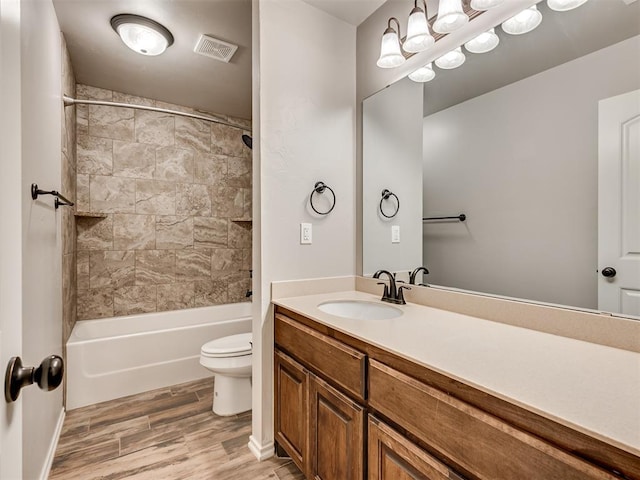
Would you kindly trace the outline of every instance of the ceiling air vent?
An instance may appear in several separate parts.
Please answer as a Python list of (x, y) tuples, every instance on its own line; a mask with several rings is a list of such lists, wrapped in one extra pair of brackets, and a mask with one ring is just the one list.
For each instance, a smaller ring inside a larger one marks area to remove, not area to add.
[(239, 46), (228, 43), (207, 35), (202, 34), (197, 44), (194, 49), (195, 53), (228, 63), (234, 54), (238, 47)]

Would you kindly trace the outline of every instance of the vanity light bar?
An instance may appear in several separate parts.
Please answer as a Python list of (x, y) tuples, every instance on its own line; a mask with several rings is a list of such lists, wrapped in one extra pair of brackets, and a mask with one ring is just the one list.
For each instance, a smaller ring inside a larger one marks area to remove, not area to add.
[[(504, 21), (501, 26), (504, 32), (511, 35), (520, 35), (530, 32), (539, 26), (542, 21), (542, 14), (534, 4), (518, 13), (512, 17)], [(489, 52), (498, 46), (500, 39), (495, 32), (494, 27), (463, 44), (466, 50), (477, 54)], [(450, 69), (457, 68), (465, 62), (465, 56), (460, 46), (435, 60), (435, 64), (442, 69)], [(589, 0), (547, 0), (547, 4), (550, 9), (561, 12), (571, 10), (584, 4)], [(469, 7), (474, 14), (468, 15), (469, 19), (481, 13), (477, 10), (486, 10), (501, 5), (505, 0), (471, 0)], [(419, 68), (407, 75), (412, 80), (418, 82), (427, 82), (433, 79), (435, 75), (430, 64)], [(451, 15), (457, 12), (457, 3), (441, 0), (440, 4), (442, 8), (451, 10)], [(437, 19), (432, 28), (437, 32), (443, 32), (436, 25)], [(440, 39), (443, 34), (434, 39)]]

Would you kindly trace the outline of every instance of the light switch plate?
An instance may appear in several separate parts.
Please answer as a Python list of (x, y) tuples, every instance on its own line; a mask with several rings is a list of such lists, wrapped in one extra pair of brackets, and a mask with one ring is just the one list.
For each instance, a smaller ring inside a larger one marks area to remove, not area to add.
[(310, 223), (301, 223), (300, 226), (300, 244), (312, 244), (312, 224)]
[(395, 225), (391, 227), (391, 239), (392, 243), (400, 243), (400, 227), (399, 225)]

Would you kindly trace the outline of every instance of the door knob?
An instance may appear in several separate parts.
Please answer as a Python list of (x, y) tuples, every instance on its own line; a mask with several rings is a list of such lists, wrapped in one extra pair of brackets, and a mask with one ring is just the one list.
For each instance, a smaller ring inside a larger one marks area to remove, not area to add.
[(616, 276), (617, 272), (614, 267), (605, 267), (601, 272), (604, 277), (608, 278), (612, 278)]
[(56, 355), (52, 355), (45, 358), (38, 367), (23, 367), (21, 357), (13, 357), (8, 364), (5, 377), (5, 398), (8, 404), (16, 401), (22, 388), (30, 385), (36, 383), (42, 390), (49, 391), (53, 390), (61, 384), (64, 372), (64, 364), (62, 358)]

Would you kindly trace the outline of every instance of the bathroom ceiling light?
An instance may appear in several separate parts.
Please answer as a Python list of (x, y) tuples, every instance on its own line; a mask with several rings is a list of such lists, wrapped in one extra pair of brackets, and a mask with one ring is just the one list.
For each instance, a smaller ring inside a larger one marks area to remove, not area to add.
[(433, 30), (443, 34), (450, 33), (465, 25), (469, 21), (469, 17), (463, 12), (462, 0), (440, 0), (437, 18), (433, 25)]
[(469, 52), (479, 54), (488, 52), (494, 49), (499, 43), (499, 37), (495, 34), (495, 30), (496, 29), (492, 28), (488, 31), (482, 33), (473, 39), (465, 43), (465, 47)]
[(484, 11), (498, 6), (502, 4), (505, 0), (471, 0), (470, 4), (471, 8), (477, 11)]
[(456, 68), (460, 66), (465, 62), (466, 58), (460, 47), (457, 48), (447, 53), (436, 60), (435, 59), (435, 63), (439, 68), (446, 69), (452, 69)]
[(505, 33), (516, 35), (525, 34), (535, 29), (542, 22), (542, 15), (537, 9), (536, 5), (532, 5), (532, 6), (524, 10), (502, 23), (502, 28)]
[(417, 5), (418, 0), (414, 0), (414, 7), (410, 13), (408, 20), (407, 35), (402, 47), (406, 52), (415, 53), (423, 51), (435, 43), (433, 36), (430, 33), (426, 15), (427, 10), (425, 1), (423, 0), (424, 10)]
[(424, 83), (433, 80), (435, 77), (435, 72), (433, 71), (432, 64), (430, 63), (416, 70), (408, 75), (409, 79), (415, 82)]
[(550, 9), (557, 11), (566, 11), (571, 10), (580, 6), (587, 2), (589, 0), (547, 0), (547, 4)]
[[(388, 20), (388, 26), (383, 35), (381, 43), (380, 57), (377, 61), (377, 66), (383, 68), (392, 68), (400, 66), (405, 62), (405, 58), (401, 52), (399, 35), (400, 29), (400, 25), (398, 21), (394, 16)], [(392, 21), (396, 22), (398, 31), (394, 30), (391, 26)]]
[(174, 41), (173, 35), (162, 25), (148, 18), (131, 14), (121, 14), (112, 17), (110, 22), (112, 27), (118, 34), (126, 45), (131, 49), (143, 55), (151, 56), (155, 56), (164, 52)]

